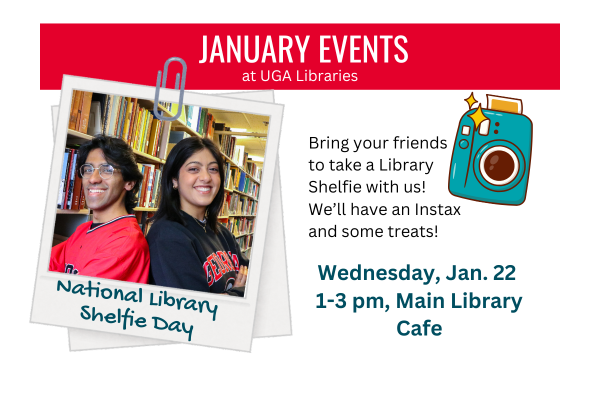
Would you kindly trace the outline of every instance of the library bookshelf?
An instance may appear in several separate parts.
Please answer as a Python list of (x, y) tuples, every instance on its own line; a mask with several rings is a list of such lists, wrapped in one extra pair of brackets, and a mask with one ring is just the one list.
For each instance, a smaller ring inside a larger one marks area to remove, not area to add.
[[(244, 155), (237, 154), (234, 160), (231, 146), (225, 149), (225, 144), (235, 143), (234, 135), (241, 141), (251, 139), (265, 140), (266, 133), (255, 132), (245, 133), (232, 132), (227, 129), (237, 126), (225, 128), (225, 124), (248, 119), (242, 117), (241, 113), (223, 112), (219, 110), (207, 109), (207, 114), (211, 115), (211, 126), (206, 129), (206, 124), (199, 132), (187, 125), (187, 107), (180, 118), (164, 125), (161, 129), (162, 135), (157, 141), (154, 154), (149, 154), (140, 147), (135, 145), (135, 138), (122, 137), (130, 143), (139, 165), (151, 166), (151, 171), (161, 171), (169, 151), (174, 144), (170, 144), (172, 131), (186, 132), (186, 136), (209, 137), (220, 148), (226, 172), (226, 201), (217, 220), (229, 229), (236, 238), (241, 250), (249, 257), (251, 252), (255, 218), (258, 207), (258, 196), (260, 185), (261, 162), (248, 159), (248, 154)], [(56, 215), (53, 245), (65, 240), (72, 234), (79, 225), (92, 219), (92, 213), (88, 208), (72, 209), (57, 208)], [(160, 195), (159, 191), (152, 188), (151, 194), (157, 197), (148, 197), (148, 202), (142, 206), (133, 209), (142, 230), (146, 235), (149, 228), (149, 220), (157, 210)], [(92, 139), (92, 135), (68, 128), (66, 148), (74, 148)], [(173, 117), (177, 111), (171, 111), (171, 105), (167, 103), (160, 103), (156, 106), (166, 116)], [(136, 99), (138, 107), (147, 110), (153, 110), (155, 101), (140, 99)], [(257, 150), (253, 150), (255, 156), (264, 157), (264, 146), (262, 153), (259, 145)], [(152, 183), (158, 188), (160, 177), (160, 172)], [(215, 130), (216, 125), (227, 130)], [(219, 120), (219, 115), (223, 115), (223, 122)], [(132, 121), (131, 132), (135, 129)]]
[[(260, 174), (263, 168), (256, 168), (252, 167), (253, 162), (242, 155), (238, 154), (237, 157), (232, 157), (232, 147), (227, 145), (231, 143), (233, 137), (240, 142), (246, 143), (255, 139), (266, 138), (266, 134), (253, 132), (215, 131), (212, 139), (221, 149), (226, 171), (225, 184), (226, 198), (219, 216), (218, 220), (230, 230), (235, 237), (242, 252), (249, 258), (251, 251), (255, 226), (255, 219), (258, 208), (258, 196), (260, 188)], [(260, 151), (253, 151), (254, 155), (264, 156), (264, 149), (261, 155)]]

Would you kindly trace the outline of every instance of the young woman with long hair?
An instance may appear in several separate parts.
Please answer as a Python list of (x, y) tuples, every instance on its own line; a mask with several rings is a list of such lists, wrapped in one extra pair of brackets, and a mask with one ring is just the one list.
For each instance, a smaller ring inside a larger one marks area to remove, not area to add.
[(150, 249), (151, 266), (150, 271), (151, 283), (162, 286), (240, 296), (244, 295), (248, 261), (241, 252), (234, 236), (217, 221), (225, 196), (224, 183), (224, 168), (221, 155), (216, 145), (210, 140), (193, 137), (182, 140), (171, 151), (162, 172), (161, 185), (162, 197), (147, 238)]

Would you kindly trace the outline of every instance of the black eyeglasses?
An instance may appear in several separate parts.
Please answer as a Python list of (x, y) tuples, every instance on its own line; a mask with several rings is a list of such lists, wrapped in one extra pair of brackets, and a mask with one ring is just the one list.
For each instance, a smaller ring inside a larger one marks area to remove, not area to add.
[(119, 171), (121, 169), (115, 168), (109, 164), (103, 164), (96, 168), (95, 168), (90, 164), (83, 164), (80, 169), (80, 173), (83, 178), (89, 179), (93, 174), (95, 170), (99, 170), (100, 177), (103, 179), (110, 179), (115, 171)]

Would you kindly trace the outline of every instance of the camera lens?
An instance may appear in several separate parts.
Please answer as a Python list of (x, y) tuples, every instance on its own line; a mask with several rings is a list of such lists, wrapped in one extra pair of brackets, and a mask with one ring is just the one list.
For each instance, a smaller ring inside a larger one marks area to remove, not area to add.
[(491, 178), (496, 181), (503, 181), (507, 179), (512, 175), (515, 166), (512, 157), (507, 153), (503, 151), (494, 151), (488, 155), (484, 163), (484, 168), (487, 175)]
[(480, 166), (480, 170), (482, 175), (486, 181), (494, 185), (501, 186), (510, 183), (516, 176), (519, 169), (519, 163), (518, 159), (512, 150), (503, 146), (496, 146), (489, 149), (483, 154)]

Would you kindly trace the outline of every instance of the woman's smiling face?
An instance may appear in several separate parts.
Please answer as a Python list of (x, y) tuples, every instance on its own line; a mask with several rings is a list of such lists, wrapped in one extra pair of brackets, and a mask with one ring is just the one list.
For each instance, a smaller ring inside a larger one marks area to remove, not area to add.
[(173, 179), (173, 186), (179, 191), (181, 210), (198, 219), (203, 219), (207, 208), (212, 202), (216, 196), (220, 188), (221, 183), (218, 165), (217, 161), (208, 149), (203, 149), (195, 153), (185, 161), (179, 172), (179, 179)]

